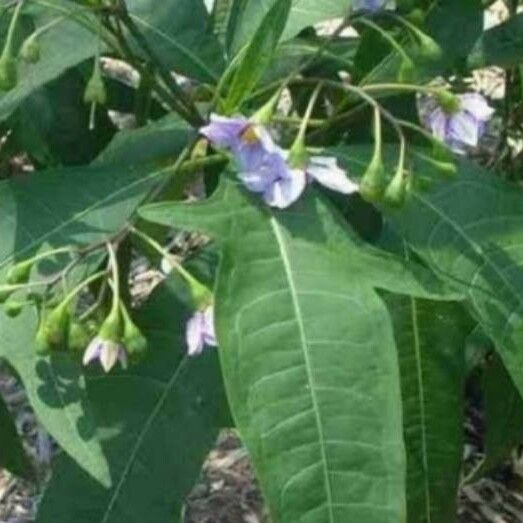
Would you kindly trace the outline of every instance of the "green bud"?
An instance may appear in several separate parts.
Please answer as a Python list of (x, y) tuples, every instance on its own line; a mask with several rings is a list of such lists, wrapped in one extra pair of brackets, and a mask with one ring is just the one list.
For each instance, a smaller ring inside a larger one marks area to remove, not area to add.
[(37, 332), (35, 338), (35, 345), (36, 353), (43, 356), (48, 354), (51, 352), (52, 348), (49, 342), (46, 331), (46, 324), (47, 312), (42, 309), (40, 317), (40, 321)]
[(279, 100), (281, 96), (281, 90), (278, 90), (271, 98), (268, 102), (263, 105), (250, 119), (253, 123), (257, 124), (266, 125), (270, 123), (274, 114), (276, 108)]
[(119, 306), (111, 308), (111, 311), (100, 327), (98, 334), (103, 340), (111, 341), (116, 343), (120, 343), (123, 335), (123, 326), (121, 312)]
[(192, 278), (192, 280), (188, 282), (190, 294), (195, 308), (198, 309), (203, 309), (212, 303), (213, 299), (212, 293), (205, 285), (201, 283), (196, 279)]
[(68, 305), (65, 301), (49, 312), (45, 320), (44, 331), (48, 344), (53, 347), (56, 347), (64, 345), (66, 341), (70, 317)]
[(90, 79), (87, 84), (84, 94), (84, 103), (90, 104), (105, 105), (107, 101), (107, 93), (104, 81), (102, 75), (98, 61), (94, 68), (93, 73)]
[(7, 316), (13, 318), (17, 317), (21, 313), (23, 308), (23, 304), (17, 301), (11, 300), (4, 304), (4, 310)]
[(416, 70), (414, 62), (409, 58), (404, 58), (401, 63), (398, 72), (397, 78), (398, 82), (403, 83), (407, 83), (412, 82), (415, 78), (416, 74)]
[(454, 114), (460, 111), (461, 105), (459, 98), (455, 95), (449, 91), (445, 89), (440, 89), (435, 96), (438, 102), (442, 109), (448, 114)]
[(6, 302), (9, 298), (15, 291), (16, 290), (9, 286), (0, 286), (0, 304), (2, 304)]
[(139, 361), (146, 353), (148, 348), (148, 344), (147, 340), (140, 330), (132, 320), (126, 308), (122, 305), (121, 309), (124, 323), (123, 343), (126, 348), (130, 358), (135, 361)]
[(27, 63), (33, 64), (38, 62), (41, 56), (40, 47), (38, 40), (38, 33), (34, 33), (24, 41), (20, 50), (20, 57)]
[(420, 32), (417, 35), (419, 39), (419, 45), (417, 53), (419, 57), (426, 61), (435, 62), (440, 61), (443, 55), (443, 51), (437, 42), (432, 38), (424, 33)]
[[(413, 8), (406, 17), (410, 22), (417, 26), (422, 26), (424, 22), (426, 17), (425, 13), (422, 9), (418, 8)], [(414, 6), (410, 5), (411, 9)], [(411, 4), (414, 2), (410, 2)]]
[(70, 351), (77, 352), (83, 352), (93, 337), (90, 333), (86, 325), (78, 321), (72, 321), (69, 326), (68, 333), (68, 347)]
[(384, 198), (385, 203), (393, 207), (401, 207), (405, 202), (406, 197), (408, 192), (408, 179), (403, 170), (398, 170), (394, 177), (391, 181), (387, 187), (385, 191)]
[(4, 91), (6, 92), (11, 90), (17, 85), (18, 81), (17, 64), (15, 59), (8, 53), (4, 52), (0, 57), (0, 91)]
[(370, 163), (360, 182), (360, 193), (363, 199), (369, 202), (374, 203), (381, 201), (387, 184), (384, 166), (380, 157), (376, 156)]
[(13, 266), (8, 272), (6, 278), (7, 283), (12, 285), (16, 285), (25, 284), (29, 281), (30, 275), (34, 262), (31, 260), (26, 260), (28, 261), (21, 262)]
[(302, 139), (298, 138), (292, 146), (289, 152), (288, 159), (288, 163), (291, 168), (295, 168), (304, 169), (307, 165), (309, 161), (309, 154)]

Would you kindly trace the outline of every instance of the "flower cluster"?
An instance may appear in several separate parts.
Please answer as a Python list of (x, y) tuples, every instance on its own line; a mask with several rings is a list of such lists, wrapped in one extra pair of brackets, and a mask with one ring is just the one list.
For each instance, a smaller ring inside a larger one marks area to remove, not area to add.
[(239, 168), (239, 177), (249, 191), (259, 194), (269, 206), (281, 209), (289, 207), (302, 195), (308, 183), (315, 181), (332, 190), (350, 195), (358, 190), (358, 185), (349, 179), (343, 170), (337, 166), (336, 158), (319, 156), (307, 157), (293, 157), (292, 152), (284, 150), (275, 144), (268, 130), (262, 125), (252, 122), (241, 116), (229, 118), (213, 114), (208, 125), (199, 130), (215, 147), (228, 149), (233, 153)]

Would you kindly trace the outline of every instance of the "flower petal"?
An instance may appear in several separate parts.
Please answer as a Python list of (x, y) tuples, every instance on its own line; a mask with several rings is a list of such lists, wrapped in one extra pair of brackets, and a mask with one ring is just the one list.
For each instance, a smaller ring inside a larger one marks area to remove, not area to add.
[(448, 122), (449, 118), (441, 108), (437, 107), (432, 111), (427, 114), (425, 118), (425, 123), (427, 127), (431, 130), (433, 135), (437, 138), (442, 141), (447, 141), (447, 136)]
[(270, 188), (263, 195), (264, 200), (269, 205), (280, 209), (284, 209), (296, 202), (303, 192), (306, 186), (306, 176), (304, 170), (294, 169), (288, 169), (286, 173), (278, 180), (272, 184)]
[(214, 323), (214, 308), (210, 305), (203, 313), (203, 338), (206, 345), (217, 346), (217, 342), (216, 337)]
[(103, 343), (99, 359), (102, 366), (103, 370), (107, 373), (112, 369), (118, 360), (120, 349), (121, 351), (121, 346), (113, 342), (107, 341)]
[(462, 110), (471, 114), (476, 120), (485, 121), (489, 120), (495, 112), (493, 108), (489, 106), (485, 98), (480, 93), (468, 93), (460, 96), (460, 99)]
[(186, 335), (187, 351), (189, 356), (195, 356), (201, 354), (204, 346), (204, 343), (202, 330), (203, 324), (201, 316), (202, 314), (199, 310), (187, 321), (186, 328)]
[(470, 114), (466, 112), (461, 112), (452, 116), (449, 123), (449, 127), (447, 137), (448, 140), (454, 140), (473, 147), (477, 145), (479, 140), (480, 122)]
[(82, 361), (84, 366), (89, 365), (93, 361), (100, 357), (103, 342), (99, 339), (101, 338), (95, 337), (89, 344), (87, 348), (84, 353)]
[(345, 194), (350, 194), (359, 191), (359, 185), (348, 178), (344, 170), (339, 167), (335, 158), (331, 157), (323, 157), (317, 156), (311, 158), (307, 170), (307, 174), (316, 181), (322, 185), (332, 190)]
[(241, 133), (243, 132), (248, 125), (248, 120), (242, 116), (230, 118), (212, 114), (210, 118), (210, 123), (200, 129), (200, 133), (206, 137), (214, 146), (233, 149), (238, 147)]

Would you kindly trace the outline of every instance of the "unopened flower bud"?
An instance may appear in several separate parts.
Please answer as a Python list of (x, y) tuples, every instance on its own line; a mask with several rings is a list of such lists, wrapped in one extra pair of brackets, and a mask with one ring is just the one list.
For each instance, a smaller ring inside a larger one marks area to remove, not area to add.
[(402, 60), (399, 68), (397, 78), (399, 83), (408, 83), (414, 80), (416, 74), (416, 70), (414, 62), (410, 58), (406, 57)]
[(418, 56), (423, 59), (427, 61), (437, 62), (443, 57), (443, 52), (439, 44), (432, 38), (424, 33), (420, 31), (417, 35), (419, 39), (419, 46), (417, 52)]
[(15, 59), (8, 53), (4, 52), (0, 58), (0, 91), (9, 91), (16, 87), (18, 80), (17, 64)]
[(44, 328), (44, 333), (48, 343), (50, 346), (55, 347), (61, 346), (65, 344), (67, 336), (70, 317), (68, 305), (65, 301), (47, 314), (45, 321)]
[(408, 178), (402, 169), (397, 171), (397, 172), (387, 187), (384, 194), (384, 202), (389, 205), (393, 207), (398, 207), (402, 206), (405, 202), (408, 190)]
[(38, 33), (35, 32), (31, 35), (24, 41), (20, 50), (20, 57), (27, 63), (33, 64), (38, 62), (41, 56), (40, 47), (38, 40)]
[(81, 322), (77, 321), (72, 321), (69, 326), (68, 332), (67, 343), (69, 350), (76, 352), (82, 353), (91, 340), (92, 337), (86, 325)]
[(385, 170), (381, 158), (375, 157), (371, 162), (361, 180), (360, 185), (360, 194), (367, 202), (375, 203), (381, 200), (387, 184)]
[(31, 260), (26, 260), (28, 261), (21, 262), (15, 265), (8, 271), (6, 279), (7, 283), (11, 285), (18, 285), (27, 283), (29, 281), (30, 275), (34, 262)]
[(135, 323), (132, 320), (126, 308), (122, 305), (122, 315), (124, 324), (123, 333), (123, 343), (131, 360), (135, 361), (139, 361), (145, 354), (147, 352), (148, 346), (147, 340)]
[(90, 79), (87, 84), (84, 94), (84, 99), (85, 103), (90, 104), (105, 105), (107, 101), (107, 93), (104, 80), (103, 79), (99, 63), (97, 63), (93, 69), (93, 73)]
[(14, 289), (10, 286), (0, 286), (0, 304), (2, 304), (6, 302), (10, 296), (14, 293), (15, 289)]
[(4, 306), (4, 310), (7, 316), (13, 318), (17, 317), (21, 313), (23, 308), (23, 304), (17, 301), (13, 300), (10, 300), (6, 302)]
[(52, 348), (49, 342), (46, 331), (46, 321), (47, 311), (42, 310), (39, 324), (37, 332), (35, 338), (35, 345), (36, 353), (43, 356), (48, 354), (51, 352)]

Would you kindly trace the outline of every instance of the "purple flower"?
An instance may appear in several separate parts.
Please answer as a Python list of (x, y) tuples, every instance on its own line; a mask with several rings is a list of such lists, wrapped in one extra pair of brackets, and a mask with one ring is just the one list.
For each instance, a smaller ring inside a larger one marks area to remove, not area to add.
[(127, 368), (127, 354), (124, 346), (118, 343), (104, 339), (98, 336), (91, 341), (86, 350), (83, 357), (83, 364), (87, 365), (98, 359), (105, 372), (108, 373), (115, 365), (119, 361), (121, 365), (124, 369)]
[(396, 9), (395, 1), (391, 0), (354, 0), (352, 4), (353, 10), (358, 10), (374, 12), (384, 8), (391, 9)]
[(455, 152), (463, 155), (468, 147), (476, 147), (485, 130), (487, 121), (493, 116), (494, 110), (487, 103), (484, 97), (477, 93), (468, 93), (457, 97), (459, 101), (459, 110), (452, 112), (447, 112), (431, 97), (425, 99), (422, 104), (422, 118), (426, 127), (430, 129), (433, 135), (448, 145)]
[(268, 132), (263, 126), (254, 123), (242, 116), (232, 117), (232, 118), (211, 114), (209, 125), (200, 128), (200, 133), (206, 137), (211, 143), (217, 147), (229, 149), (234, 155), (241, 169), (251, 169), (262, 163), (266, 154), (274, 152), (278, 149)]
[(312, 157), (305, 169), (301, 168), (294, 168), (289, 165), (286, 152), (280, 150), (274, 153), (266, 155), (263, 162), (255, 170), (242, 172), (238, 175), (249, 191), (261, 194), (262, 198), (269, 206), (283, 209), (288, 207), (298, 200), (308, 183), (315, 181), (332, 190), (346, 194), (350, 194), (358, 190), (358, 186), (348, 178), (343, 170), (338, 167), (336, 159), (332, 157)]
[(217, 342), (215, 334), (214, 323), (214, 312), (212, 306), (208, 306), (206, 309), (196, 311), (188, 321), (186, 327), (186, 339), (188, 355), (191, 356), (196, 356), (201, 354), (205, 346), (217, 346)]

